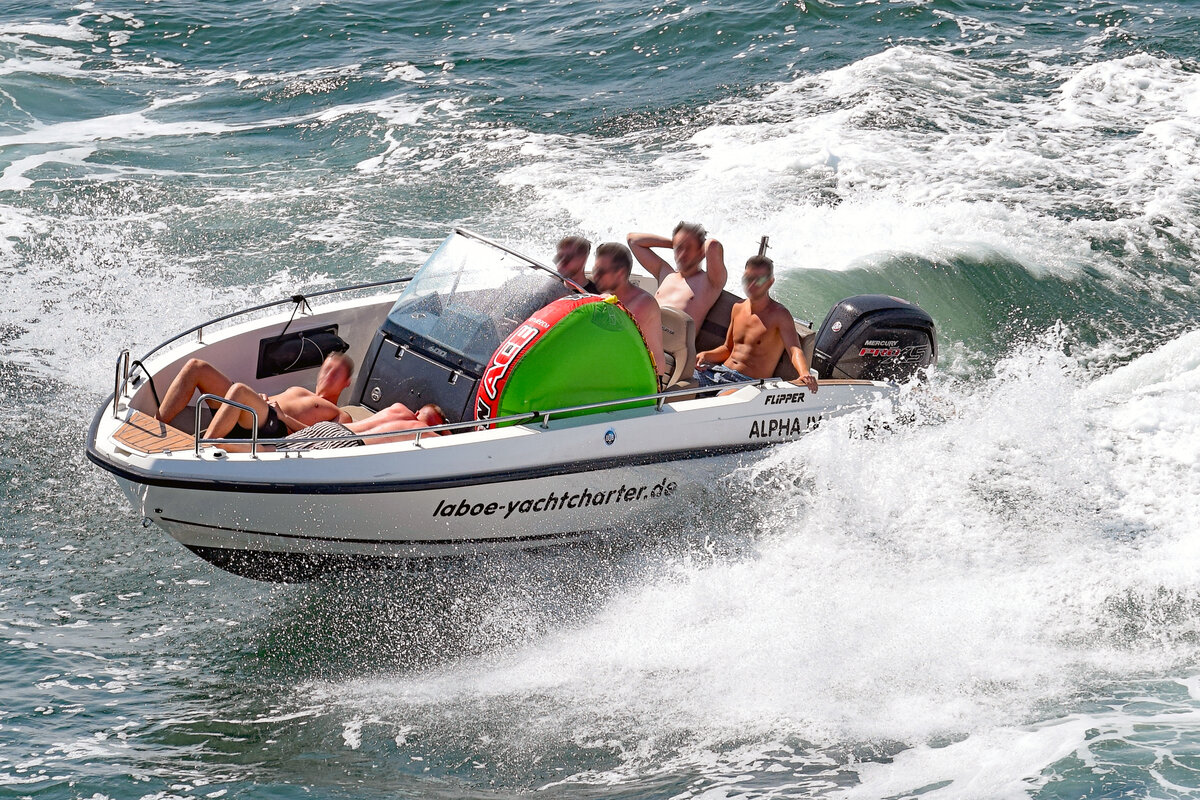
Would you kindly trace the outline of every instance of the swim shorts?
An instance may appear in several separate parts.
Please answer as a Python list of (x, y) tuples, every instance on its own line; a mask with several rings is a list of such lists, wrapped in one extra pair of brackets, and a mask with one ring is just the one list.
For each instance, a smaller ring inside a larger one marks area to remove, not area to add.
[(700, 388), (716, 385), (737, 383), (758, 380), (730, 368), (722, 364), (707, 368), (695, 373), (698, 380)]
[[(274, 408), (269, 407), (267, 419), (259, 424), (258, 439), (276, 439), (285, 437), (288, 429), (278, 417)], [(234, 428), (228, 433), (226, 438), (237, 439), (252, 439), (252, 431), (235, 423)]]

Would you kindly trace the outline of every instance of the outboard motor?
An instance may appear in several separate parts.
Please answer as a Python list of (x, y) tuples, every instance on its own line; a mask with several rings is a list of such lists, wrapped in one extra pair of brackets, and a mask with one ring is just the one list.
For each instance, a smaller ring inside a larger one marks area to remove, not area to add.
[(821, 378), (898, 381), (908, 380), (919, 370), (935, 362), (937, 353), (935, 326), (931, 317), (918, 306), (900, 298), (884, 295), (857, 295), (843, 300), (831, 309), (821, 326), (816, 339), (813, 366)]

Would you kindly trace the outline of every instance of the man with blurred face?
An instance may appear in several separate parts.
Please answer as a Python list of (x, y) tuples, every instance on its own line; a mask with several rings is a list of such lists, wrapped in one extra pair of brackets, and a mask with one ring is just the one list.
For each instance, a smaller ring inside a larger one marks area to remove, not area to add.
[[(156, 419), (168, 423), (187, 406), (196, 391), (217, 395), (253, 408), (257, 413), (259, 438), (279, 438), (293, 431), (324, 421), (350, 421), (350, 416), (336, 405), (341, 394), (350, 384), (354, 368), (354, 361), (343, 353), (331, 353), (321, 365), (314, 390), (293, 386), (278, 394), (270, 396), (258, 392), (246, 384), (232, 381), (209, 363), (200, 359), (190, 359), (172, 382), (163, 398)], [(250, 412), (228, 404), (218, 404), (204, 438), (251, 438), (255, 418)]]
[[(654, 296), (660, 305), (680, 309), (692, 318), (698, 331), (727, 282), (727, 272), (723, 257), (723, 246), (716, 239), (708, 239), (702, 225), (680, 222), (675, 228), (671, 238), (647, 233), (630, 233), (626, 239), (634, 256), (658, 281), (659, 287)], [(652, 250), (656, 248), (672, 248), (675, 264), (674, 268)]]
[(768, 295), (774, 281), (772, 260), (764, 255), (756, 255), (747, 260), (742, 281), (746, 299), (734, 305), (725, 343), (721, 347), (697, 353), (697, 375), (701, 386), (752, 380), (771, 377), (785, 349), (798, 375), (794, 383), (802, 385), (814, 393), (818, 390), (816, 377), (811, 374), (790, 311)]
[(632, 260), (629, 250), (619, 243), (609, 242), (600, 245), (597, 249), (592, 271), (592, 275), (600, 292), (615, 296), (635, 319), (653, 356), (656, 368), (660, 376), (666, 374), (660, 307), (654, 297), (629, 281), (632, 267)]
[(594, 283), (585, 277), (585, 265), (591, 249), (591, 243), (586, 239), (580, 236), (570, 236), (562, 238), (558, 244), (554, 262), (557, 270), (560, 275), (570, 280), (589, 293), (597, 294), (597, 288)]

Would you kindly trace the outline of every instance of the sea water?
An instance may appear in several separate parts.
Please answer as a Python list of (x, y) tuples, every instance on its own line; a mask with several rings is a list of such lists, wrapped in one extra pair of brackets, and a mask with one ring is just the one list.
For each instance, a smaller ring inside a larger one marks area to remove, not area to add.
[[(301, 0), (8, 2), (0, 15), (0, 796), (51, 798), (621, 797), (1044, 798), (1200, 796), (1200, 289), (1200, 7), (1188, 0), (862, 0), (434, 3)], [(801, 441), (730, 462), (680, 536), (639, 530), (619, 542), (282, 587), (217, 572), (140, 519), (83, 452), (84, 428), (110, 388), (117, 351), (143, 352), (172, 333), (222, 312), (303, 291), (410, 274), (456, 224), (547, 257), (562, 234), (620, 241), (629, 230), (668, 231), (681, 219), (701, 222), (724, 243), (733, 272), (767, 234), (779, 273), (774, 292), (796, 316), (820, 322), (832, 302), (858, 292), (888, 292), (919, 302), (939, 322), (939, 364), (929, 383), (888, 406), (828, 423)]]

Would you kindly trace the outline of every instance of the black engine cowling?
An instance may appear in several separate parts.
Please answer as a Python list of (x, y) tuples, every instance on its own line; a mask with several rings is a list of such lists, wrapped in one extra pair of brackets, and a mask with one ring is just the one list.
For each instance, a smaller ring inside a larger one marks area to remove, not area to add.
[(822, 324), (816, 339), (813, 366), (821, 378), (898, 381), (904, 381), (936, 360), (937, 352), (935, 326), (931, 317), (916, 305), (896, 297), (872, 294), (855, 296), (841, 301), (832, 308)]

